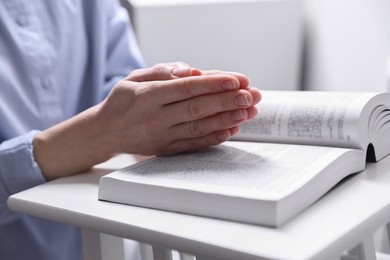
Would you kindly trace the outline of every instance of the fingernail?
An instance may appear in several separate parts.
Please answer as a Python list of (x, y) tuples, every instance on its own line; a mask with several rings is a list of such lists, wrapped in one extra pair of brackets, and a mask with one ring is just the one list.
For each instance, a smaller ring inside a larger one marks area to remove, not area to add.
[(224, 142), (229, 140), (231, 137), (230, 135), (226, 133), (224, 133), (217, 135), (218, 142), (219, 141)]
[(234, 100), (235, 104), (238, 106), (246, 107), (247, 106), (251, 105), (247, 96), (248, 95), (238, 95)]
[(174, 68), (172, 71), (172, 74), (179, 77), (185, 75), (186, 75), (186, 74), (189, 70), (189, 68), (187, 67), (176, 67), (178, 68)]
[(237, 110), (233, 112), (232, 112), (230, 117), (233, 122), (238, 122), (243, 120), (247, 117), (247, 113), (246, 110), (245, 110), (239, 109), (241, 110)]
[(228, 90), (233, 90), (237, 89), (236, 85), (233, 81), (229, 80), (228, 80), (224, 82), (223, 83), (222, 85), (223, 89)]

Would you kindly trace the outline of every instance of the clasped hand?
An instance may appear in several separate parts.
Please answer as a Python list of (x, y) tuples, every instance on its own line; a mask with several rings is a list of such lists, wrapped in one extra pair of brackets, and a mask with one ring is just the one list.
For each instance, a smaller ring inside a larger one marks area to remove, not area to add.
[(126, 153), (148, 155), (169, 155), (190, 150), (194, 150), (221, 143), (229, 139), (239, 131), (239, 125), (252, 118), (258, 113), (255, 106), (262, 98), (257, 89), (249, 88), (249, 81), (246, 76), (238, 73), (215, 71), (202, 71), (192, 68), (185, 63), (178, 63), (158, 64), (151, 68), (136, 70), (115, 85), (106, 99), (97, 105), (61, 123), (39, 133), (33, 139), (34, 157), (46, 179), (49, 180), (87, 170), (94, 165), (104, 161), (118, 153)]
[(236, 73), (216, 71), (200, 71), (181, 63), (172, 63), (170, 64), (159, 64), (147, 69), (136, 70), (123, 80), (117, 83), (106, 100), (101, 105), (100, 121), (104, 122), (102, 126), (103, 132), (109, 133), (106, 137), (107, 144), (111, 144), (114, 152), (121, 152), (151, 155), (169, 155), (184, 151), (198, 149), (226, 141), (239, 131), (238, 126), (249, 119), (253, 118), (257, 112), (255, 106), (260, 100), (260, 91), (248, 87), (249, 81), (244, 75)]

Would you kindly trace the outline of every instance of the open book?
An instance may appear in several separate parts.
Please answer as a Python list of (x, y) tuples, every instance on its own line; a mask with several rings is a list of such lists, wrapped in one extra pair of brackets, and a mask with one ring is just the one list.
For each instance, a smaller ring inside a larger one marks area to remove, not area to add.
[(100, 180), (98, 198), (103, 200), (216, 218), (270, 226), (278, 226), (284, 223), (311, 205), (339, 182), (347, 176), (364, 170), (366, 161), (378, 161), (390, 153), (390, 93), (297, 92), (279, 91), (262, 91), (263, 98), (258, 106), (259, 114), (255, 119), (242, 125), (240, 133), (235, 140), (199, 151), (167, 157), (155, 157), (104, 176)]

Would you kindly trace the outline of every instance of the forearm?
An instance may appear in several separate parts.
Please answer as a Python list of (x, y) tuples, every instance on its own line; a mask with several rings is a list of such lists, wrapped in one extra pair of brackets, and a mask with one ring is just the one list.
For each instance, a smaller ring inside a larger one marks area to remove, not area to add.
[(40, 167), (45, 178), (49, 180), (78, 173), (87, 170), (96, 164), (104, 161), (110, 158), (111, 154), (107, 145), (103, 145), (102, 134), (99, 124), (100, 120), (97, 120), (99, 105), (83, 112), (70, 119), (48, 129), (37, 134), (33, 141), (33, 148), (34, 158)]
[[(36, 135), (34, 141), (34, 156), (46, 179), (49, 180), (81, 172), (87, 170), (94, 165), (108, 159), (113, 155), (119, 153), (127, 153), (147, 155), (169, 155), (185, 151), (199, 149), (224, 142), (237, 133), (239, 125), (255, 116), (257, 111), (254, 105), (260, 101), (261, 96), (257, 90), (247, 88), (248, 82), (245, 76), (218, 72), (205, 75), (192, 76), (195, 72), (190, 68), (181, 72), (188, 77), (179, 78), (171, 75), (175, 69), (167, 65), (166, 69), (141, 70), (132, 74), (126, 79), (118, 82), (104, 101), (97, 105), (64, 122), (46, 130)], [(157, 80), (168, 76), (167, 80)], [(141, 82), (133, 81), (139, 78)]]
[[(125, 138), (117, 138), (119, 133), (113, 133), (122, 126), (115, 127), (116, 122), (125, 120), (123, 111), (117, 113), (110, 111), (107, 113), (100, 113), (104, 102), (83, 112), (68, 120), (50, 128), (36, 135), (33, 142), (34, 152), (34, 157), (47, 180), (53, 179), (82, 172), (87, 170), (94, 165), (109, 159), (112, 155), (121, 152), (129, 152), (120, 149), (121, 143), (126, 143)], [(201, 74), (198, 70), (194, 69), (183, 63), (179, 63), (162, 64), (151, 68), (140, 70), (135, 70), (130, 77), (134, 81), (146, 81), (158, 79), (168, 80), (177, 77), (183, 77)], [(173, 68), (187, 68), (176, 75), (172, 74)], [(132, 140), (127, 140), (131, 143)]]

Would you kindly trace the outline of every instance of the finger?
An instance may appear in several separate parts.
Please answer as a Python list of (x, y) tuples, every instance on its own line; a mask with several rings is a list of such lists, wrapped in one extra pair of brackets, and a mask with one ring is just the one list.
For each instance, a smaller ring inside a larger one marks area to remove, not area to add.
[(232, 91), (210, 95), (206, 95), (183, 101), (167, 105), (163, 107), (162, 113), (166, 119), (168, 124), (175, 125), (184, 122), (188, 122), (200, 119), (223, 112), (235, 110), (242, 108), (247, 108), (251, 106), (253, 102), (251, 94), (245, 90), (238, 90), (236, 91)]
[(192, 67), (186, 63), (180, 62), (181, 63), (176, 63), (172, 64), (173, 68), (172, 71), (172, 75), (178, 78), (183, 77), (194, 76), (198, 76), (202, 74), (200, 70)]
[(169, 129), (168, 133), (170, 133), (179, 139), (183, 139), (194, 138), (198, 137), (205, 136), (211, 133), (227, 129), (237, 126), (241, 124), (247, 120), (249, 114), (247, 109), (239, 109), (237, 110), (231, 111), (218, 114), (202, 119), (183, 123), (173, 126)]
[(187, 64), (182, 62), (176, 62), (172, 63), (161, 63), (157, 64), (152, 67), (148, 68), (134, 70), (126, 79), (137, 82), (150, 81), (163, 80), (167, 80), (174, 79), (180, 77), (185, 77), (197, 75), (201, 74), (199, 70), (192, 68)]
[(213, 70), (209, 70), (205, 71), (201, 71), (202, 75), (209, 75), (226, 74), (231, 75), (235, 77), (239, 80), (240, 84), (240, 88), (248, 88), (250, 84), (250, 82), (249, 78), (245, 75), (241, 73), (229, 71)]
[(248, 112), (247, 120), (250, 120), (256, 117), (258, 113), (258, 111), (256, 107), (254, 106), (247, 108), (247, 114)]
[(188, 64), (183, 62), (172, 62), (174, 63), (169, 63), (167, 64), (173, 67), (172, 74), (177, 77), (198, 76), (202, 74), (200, 70), (195, 68), (194, 68)]
[(254, 105), (258, 104), (261, 100), (262, 98), (261, 93), (258, 89), (254, 88), (248, 88), (247, 90), (251, 93), (253, 100), (253, 105)]
[(170, 155), (175, 154), (186, 151), (193, 151), (205, 148), (210, 146), (217, 145), (229, 140), (232, 136), (232, 135), (237, 133), (238, 131), (237, 127), (233, 127), (233, 128), (212, 133), (206, 136), (195, 138), (187, 139), (183, 139), (175, 141), (168, 146), (164, 151), (161, 151), (160, 155)]
[(239, 81), (234, 77), (230, 75), (225, 75), (222, 74), (218, 75), (201, 76), (180, 78), (174, 80), (164, 81), (152, 82), (153, 86), (152, 87), (153, 95), (155, 98), (155, 102), (162, 104), (168, 104), (185, 100), (200, 96), (205, 95), (229, 91), (236, 90), (239, 88)]

